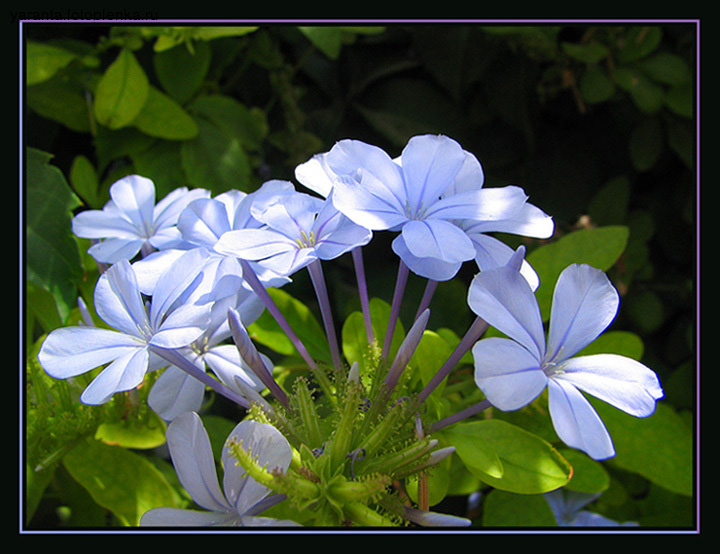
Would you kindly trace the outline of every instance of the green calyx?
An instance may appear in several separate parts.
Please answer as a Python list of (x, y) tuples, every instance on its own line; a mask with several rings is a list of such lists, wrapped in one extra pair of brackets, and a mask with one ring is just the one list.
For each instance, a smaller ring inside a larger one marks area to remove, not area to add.
[[(399, 385), (389, 398), (382, 381), (375, 372), (384, 375), (384, 363), (378, 362), (373, 373), (360, 379), (333, 369), (317, 369), (293, 380), (288, 407), (273, 406), (273, 410), (251, 409), (249, 417), (274, 424), (289, 441), (294, 451), (291, 467), (285, 473), (271, 472), (259, 466), (250, 452), (245, 451), (240, 443), (232, 446), (236, 459), (254, 479), (276, 492), (287, 496), (290, 505), (304, 514), (313, 513), (306, 525), (333, 526), (395, 526), (404, 524), (396, 509), (387, 509), (402, 502), (402, 493), (397, 485), (404, 479), (417, 476), (418, 472), (426, 469), (429, 456), (437, 448), (438, 442), (428, 437), (419, 437), (416, 428), (416, 415), (412, 410), (412, 394)], [(332, 391), (334, 398), (328, 398), (328, 391)]]

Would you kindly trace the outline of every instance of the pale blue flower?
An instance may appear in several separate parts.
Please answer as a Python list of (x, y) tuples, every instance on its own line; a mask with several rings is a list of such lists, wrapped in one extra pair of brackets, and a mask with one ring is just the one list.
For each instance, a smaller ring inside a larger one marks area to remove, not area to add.
[[(225, 386), (243, 396), (244, 392), (238, 389), (236, 379), (240, 379), (252, 390), (261, 391), (264, 387), (241, 357), (235, 344), (223, 344), (231, 335), (227, 317), (228, 309), (233, 309), (240, 313), (244, 325), (249, 325), (259, 317), (265, 307), (257, 296), (245, 287), (238, 261), (231, 258), (215, 255), (201, 248), (197, 253), (197, 260), (203, 263), (204, 283), (195, 289), (195, 294), (186, 300), (190, 302), (212, 303), (209, 320), (201, 336), (185, 347), (177, 349), (179, 353), (201, 371), (211, 370)], [(152, 409), (166, 420), (171, 420), (183, 412), (198, 411), (202, 406), (206, 385), (180, 367), (169, 365), (154, 383), (148, 397), (148, 402)], [(146, 265), (154, 265), (152, 260), (144, 259), (132, 265), (136, 274), (140, 275), (139, 281), (148, 282), (152, 271), (144, 271)], [(146, 283), (139, 287), (147, 294), (153, 292)], [(272, 369), (272, 362), (263, 355), (263, 362)]]
[(580, 492), (562, 489), (543, 494), (555, 517), (558, 526), (563, 527), (634, 527), (639, 525), (635, 522), (628, 522), (620, 523), (599, 514), (583, 509), (598, 498), (600, 494)]
[(60, 379), (71, 378), (108, 364), (92, 381), (81, 395), (81, 401), (88, 404), (100, 404), (106, 402), (114, 393), (133, 389), (142, 382), (147, 371), (161, 368), (165, 363), (152, 352), (152, 348), (176, 349), (189, 345), (202, 335), (209, 320), (211, 304), (200, 304), (187, 301), (198, 285), (202, 264), (196, 252), (190, 252), (184, 262), (162, 276), (155, 286), (152, 301), (147, 308), (141, 293), (134, 272), (128, 260), (121, 260), (109, 268), (98, 280), (94, 294), (94, 302), (97, 315), (112, 329), (84, 326), (60, 328), (52, 331), (43, 342), (38, 358), (41, 365), (50, 376)]
[(565, 269), (559, 277), (554, 293), (547, 343), (538, 303), (530, 286), (514, 267), (506, 266), (482, 271), (474, 279), (468, 294), (468, 303), (476, 314), (510, 338), (487, 338), (479, 341), (472, 349), (475, 362), (475, 381), (491, 404), (504, 411), (519, 409), (535, 399), (548, 386), (550, 415), (558, 436), (569, 446), (582, 450), (595, 459), (603, 459), (615, 455), (612, 440), (597, 413), (580, 391), (588, 393), (636, 417), (646, 417), (654, 412), (656, 401), (664, 395), (656, 374), (638, 361), (614, 353), (573, 357), (598, 337), (614, 319), (619, 306), (619, 295), (603, 272), (585, 264), (574, 264)]
[[(453, 185), (468, 163), (468, 155), (457, 142), (445, 136), (422, 135), (410, 138), (400, 157), (394, 160), (380, 148), (355, 140), (341, 140), (322, 158), (315, 158), (299, 171), (302, 179), (308, 183), (316, 175), (315, 186), (321, 189), (327, 188), (327, 181), (332, 181), (332, 201), (339, 210), (357, 224), (372, 230), (393, 230), (401, 232), (393, 243), (393, 249), (414, 273), (433, 280), (448, 280), (456, 274), (462, 263), (475, 258), (476, 250), (469, 236), (456, 222), (468, 219), (475, 221), (498, 221), (513, 218), (526, 202), (527, 197), (519, 187), (512, 186), (483, 189), (481, 180), (474, 189), (460, 190)], [(319, 178), (324, 170), (327, 180)]]
[[(180, 482), (192, 499), (202, 510), (171, 508), (152, 508), (141, 517), (140, 525), (146, 527), (191, 526), (196, 527), (223, 526), (244, 527), (277, 526), (299, 526), (294, 522), (257, 516), (281, 497), (271, 498), (269, 489), (249, 477), (233, 456), (227, 442), (223, 449), (222, 460), (224, 471), (221, 490), (208, 435), (200, 418), (195, 412), (188, 412), (178, 417), (168, 426), (166, 437), (172, 460)], [(286, 471), (290, 464), (292, 456), (291, 447), (279, 431), (269, 424), (248, 420), (238, 424), (229, 435), (228, 440), (241, 441), (241, 447), (251, 452), (258, 463), (269, 471)]]
[(291, 194), (282, 194), (273, 202), (268, 202), (261, 206), (254, 205), (252, 211), (254, 217), (263, 223), (262, 228), (233, 230), (223, 234), (214, 247), (217, 252), (256, 262), (260, 266), (281, 275), (288, 276), (307, 266), (316, 260), (330, 260), (368, 242), (372, 235), (370, 231), (355, 224), (337, 210), (329, 200), (325, 200), (296, 191)]
[(202, 189), (189, 190), (185, 187), (177, 188), (156, 204), (154, 183), (149, 179), (136, 175), (130, 175), (119, 180), (110, 187), (111, 200), (106, 203), (102, 210), (89, 210), (81, 212), (73, 218), (72, 227), (74, 234), (79, 237), (93, 239), (104, 239), (89, 248), (88, 252), (99, 262), (111, 264), (123, 259), (132, 259), (140, 252), (147, 253), (155, 249), (171, 248), (181, 240), (176, 225), (178, 216), (188, 203), (200, 197), (209, 196), (209, 191)]

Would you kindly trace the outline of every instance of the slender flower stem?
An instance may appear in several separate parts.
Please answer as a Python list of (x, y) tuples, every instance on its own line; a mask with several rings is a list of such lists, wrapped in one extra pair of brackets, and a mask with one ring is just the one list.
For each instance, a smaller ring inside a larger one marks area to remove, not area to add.
[(250, 408), (250, 402), (196, 366), (176, 350), (163, 348), (151, 345), (150, 350), (172, 364), (208, 386), (216, 392), (227, 398), (246, 409)]
[(408, 266), (401, 260), (400, 260), (389, 320), (385, 337), (381, 356), (385, 360), (387, 360), (396, 326), (407, 281), (409, 272)]
[(365, 274), (363, 257), (361, 247), (357, 247), (352, 250), (352, 256), (354, 264), (357, 281), (360, 300), (365, 326), (368, 343), (372, 344), (374, 340), (374, 332), (372, 326), (369, 304), (369, 299)]
[(270, 391), (273, 395), (281, 404), (287, 408), (289, 403), (287, 395), (275, 380), (270, 371), (265, 365), (242, 323), (238, 314), (234, 309), (228, 309), (228, 324), (235, 344), (241, 357), (256, 376)]
[(454, 351), (440, 369), (421, 392), (417, 399), (417, 404), (419, 405), (426, 400), (435, 389), (452, 370), (463, 356), (471, 349), (474, 344), (487, 329), (488, 325), (484, 320), (478, 317), (470, 327)]
[(331, 307), (326, 284), (320, 260), (316, 259), (307, 267), (317, 296), (334, 366), (337, 371), (342, 367), (342, 362), (340, 354), (339, 345), (334, 324)]
[(438, 282), (434, 280), (428, 280), (425, 290), (416, 314), (415, 319), (419, 318), (422, 313), (428, 308), (430, 304), (434, 294), (437, 288)]
[(436, 422), (431, 425), (429, 431), (432, 433), (457, 422), (477, 414), (492, 406), (489, 401), (485, 399), (453, 415)]
[(423, 336), (430, 314), (430, 310), (426, 309), (416, 321), (408, 332), (395, 357), (389, 371), (385, 381), (386, 389), (386, 398), (389, 397), (400, 378), (402, 373), (412, 357), (419, 343)]
[(310, 368), (316, 369), (317, 365), (310, 355), (305, 347), (287, 321), (260, 281), (251, 265), (245, 260), (239, 259), (243, 270), (243, 276), (271, 314), (294, 345), (301, 356)]

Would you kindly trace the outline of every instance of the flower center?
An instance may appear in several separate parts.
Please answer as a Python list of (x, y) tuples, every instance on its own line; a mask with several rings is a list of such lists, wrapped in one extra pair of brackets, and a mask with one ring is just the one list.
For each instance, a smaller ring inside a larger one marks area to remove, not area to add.
[(310, 231), (308, 235), (305, 231), (301, 231), (301, 237), (296, 239), (296, 244), (298, 245), (298, 249), (309, 248), (314, 247), (316, 243), (316, 239), (314, 231)]

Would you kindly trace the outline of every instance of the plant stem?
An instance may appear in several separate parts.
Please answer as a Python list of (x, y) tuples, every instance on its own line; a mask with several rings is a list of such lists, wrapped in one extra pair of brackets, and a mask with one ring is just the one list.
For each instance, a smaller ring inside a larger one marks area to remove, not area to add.
[(250, 408), (250, 402), (196, 366), (181, 354), (175, 350), (168, 349), (155, 346), (150, 346), (151, 351), (158, 355), (175, 366), (181, 369), (190, 375), (208, 386), (216, 392), (229, 399), (246, 409)]
[(243, 276), (250, 285), (253, 290), (260, 298), (268, 310), (294, 345), (301, 356), (310, 368), (317, 368), (317, 364), (312, 358), (305, 347), (291, 327), (260, 281), (251, 265), (245, 260), (239, 259), (243, 270)]
[(386, 334), (381, 355), (382, 359), (387, 360), (400, 310), (409, 272), (408, 266), (400, 259), (396, 282)]
[(434, 432), (462, 420), (477, 414), (492, 406), (489, 401), (485, 399), (453, 415), (436, 422), (430, 426), (430, 433)]
[(369, 299), (365, 274), (363, 257), (361, 247), (357, 247), (352, 250), (352, 256), (354, 264), (360, 300), (365, 326), (368, 343), (372, 344), (374, 340), (374, 332), (372, 326), (369, 304)]
[(422, 404), (435, 389), (447, 376), (457, 364), (462, 357), (468, 352), (488, 327), (488, 324), (478, 316), (470, 327), (456, 348), (447, 360), (421, 392), (416, 401), (418, 405)]
[(416, 314), (415, 319), (419, 318), (422, 313), (428, 308), (430, 304), (434, 294), (437, 288), (438, 282), (434, 280), (428, 280), (425, 290)]
[(326, 284), (320, 260), (316, 258), (308, 267), (312, 283), (317, 296), (333, 362), (334, 369), (339, 370), (342, 366), (342, 362), (335, 328)]

